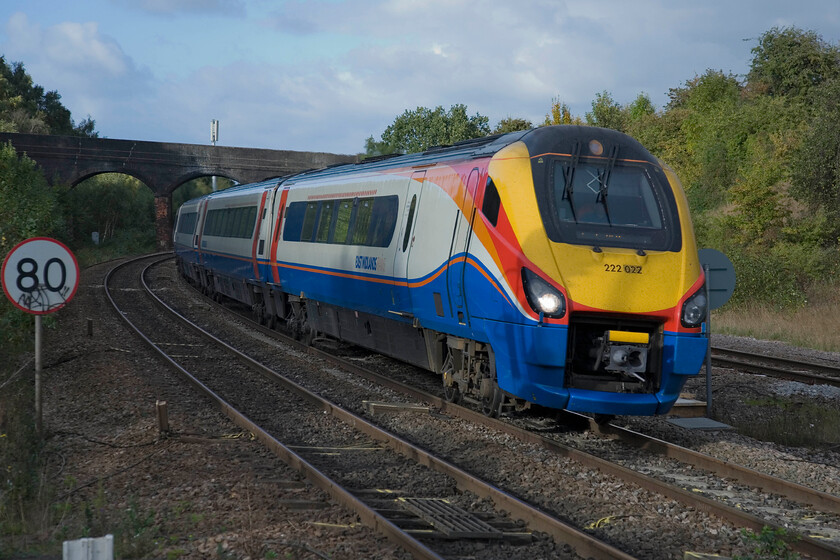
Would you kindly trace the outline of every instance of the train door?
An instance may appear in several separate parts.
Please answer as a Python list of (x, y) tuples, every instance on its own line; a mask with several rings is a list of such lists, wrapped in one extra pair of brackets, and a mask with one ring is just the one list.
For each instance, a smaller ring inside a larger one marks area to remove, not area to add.
[(196, 261), (203, 264), (203, 258), (201, 252), (201, 240), (203, 233), (204, 226), (206, 218), (206, 210), (209, 199), (205, 199), (201, 200), (198, 206), (196, 227), (193, 238), (193, 247), (197, 254)]
[(265, 262), (266, 247), (269, 240), (271, 218), (270, 211), (270, 204), (265, 204), (269, 194), (273, 194), (274, 187), (263, 191), (258, 210), (258, 214), (251, 253), (252, 255), (254, 279), (258, 281), (268, 276), (260, 274), (263, 272), (260, 262)]
[(447, 269), (447, 284), (449, 295), (450, 308), (460, 324), (469, 325), (469, 319), (466, 301), (466, 295), (464, 282), (469, 252), (469, 241), (472, 228), (472, 220), (474, 212), (474, 206), (473, 202), (480, 173), (478, 168), (474, 168), (470, 173), (460, 200), (456, 200), (459, 207), (456, 217), (452, 241), (450, 246), (449, 265)]
[(426, 170), (414, 172), (408, 184), (405, 202), (402, 212), (402, 225), (397, 242), (396, 253), (393, 266), (394, 288), (392, 292), (393, 313), (406, 317), (413, 317), (413, 310), (411, 300), (410, 287), (411, 279), (409, 275), (409, 258), (414, 242), (414, 231), (420, 204), (423, 184), (425, 180)]

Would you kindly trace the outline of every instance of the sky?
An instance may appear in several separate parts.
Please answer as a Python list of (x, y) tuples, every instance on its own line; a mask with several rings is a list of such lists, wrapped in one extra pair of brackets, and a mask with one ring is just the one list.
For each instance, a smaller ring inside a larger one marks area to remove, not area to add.
[(668, 103), (668, 92), (709, 69), (745, 76), (759, 36), (774, 27), (796, 27), (817, 32), (827, 43), (840, 44), (840, 2), (833, 0), (324, 0), (0, 0), (0, 52), (8, 63), (21, 61), (35, 83), (58, 93), (77, 124), (90, 116), (100, 137), (209, 145), (211, 119), (220, 121), (218, 145), (353, 154), (364, 151), (365, 138), (378, 137), (403, 111), (466, 104), (469, 113), (488, 117), (491, 128), (507, 117), (526, 119), (541, 124), (556, 98), (568, 104), (574, 115), (584, 117), (597, 93), (606, 91), (620, 104), (629, 104), (641, 93), (647, 94), (659, 110)]

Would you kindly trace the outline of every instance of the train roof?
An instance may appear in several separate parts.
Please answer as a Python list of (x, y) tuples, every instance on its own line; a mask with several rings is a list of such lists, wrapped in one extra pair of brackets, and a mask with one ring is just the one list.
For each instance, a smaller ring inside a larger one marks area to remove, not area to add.
[(314, 178), (322, 178), (354, 171), (373, 171), (403, 167), (424, 166), (446, 161), (471, 159), (491, 156), (507, 146), (521, 140), (527, 145), (532, 155), (544, 153), (574, 153), (576, 143), (586, 145), (593, 139), (603, 143), (604, 147), (619, 146), (619, 159), (630, 159), (648, 161), (656, 164), (656, 159), (637, 141), (631, 137), (618, 131), (597, 127), (581, 125), (554, 125), (461, 141), (451, 145), (433, 147), (423, 152), (411, 154), (391, 154), (369, 158), (358, 163), (340, 164), (322, 169), (306, 171), (283, 179), (284, 184), (293, 185), (296, 181)]
[(520, 139), (532, 130), (527, 130), (466, 140), (450, 145), (433, 147), (423, 152), (408, 154), (390, 154), (368, 158), (358, 163), (340, 164), (321, 169), (306, 171), (286, 178), (284, 184), (292, 184), (296, 181), (312, 178), (321, 178), (353, 171), (374, 171), (399, 167), (412, 167), (430, 165), (444, 161), (470, 159), (481, 157), (491, 156), (503, 148)]
[(554, 125), (466, 140), (450, 145), (433, 147), (423, 152), (410, 154), (391, 154), (369, 158), (357, 163), (342, 164), (269, 179), (260, 182), (237, 185), (224, 190), (206, 194), (199, 198), (233, 195), (241, 191), (262, 187), (267, 188), (280, 184), (293, 186), (297, 181), (335, 176), (350, 172), (378, 171), (392, 168), (426, 166), (441, 162), (473, 159), (491, 156), (507, 146), (521, 140), (528, 146), (529, 152), (533, 155), (547, 153), (573, 153), (577, 144), (586, 144), (595, 139), (607, 146), (620, 146), (619, 159), (641, 160), (656, 163), (656, 159), (637, 141), (626, 134), (610, 129), (582, 125)]

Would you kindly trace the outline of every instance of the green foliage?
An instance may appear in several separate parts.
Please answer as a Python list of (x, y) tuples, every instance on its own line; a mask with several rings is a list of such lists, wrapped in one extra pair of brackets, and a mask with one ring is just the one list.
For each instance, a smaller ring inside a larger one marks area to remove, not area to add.
[(811, 212), (820, 209), (825, 213), (827, 222), (821, 241), (826, 244), (836, 244), (840, 235), (840, 125), (840, 78), (835, 78), (816, 91), (814, 96), (813, 117), (808, 121), (803, 138), (792, 159), (792, 192), (808, 205)]
[[(64, 223), (57, 193), (47, 185), (42, 173), (38, 170), (34, 161), (24, 156), (19, 158), (11, 144), (0, 145), (0, 263), (17, 244), (31, 237), (40, 236), (63, 237)], [(0, 300), (0, 348), (17, 348), (28, 340), (31, 329), (31, 322), (26, 314), (12, 306), (4, 295)]]
[(798, 540), (798, 536), (790, 534), (784, 528), (774, 529), (765, 525), (759, 534), (747, 529), (741, 531), (743, 541), (748, 545), (753, 546), (752, 553), (743, 556), (739, 555), (734, 556), (732, 560), (798, 560), (800, 555), (790, 550), (788, 542)]
[(585, 117), (587, 124), (600, 127), (614, 129), (625, 133), (627, 129), (629, 118), (628, 112), (612, 99), (611, 93), (604, 91), (597, 94), (595, 99), (592, 103), (592, 112), (588, 112)]
[(26, 133), (85, 136), (96, 137), (95, 122), (89, 117), (77, 125), (72, 120), (70, 111), (60, 103), (61, 96), (55, 91), (45, 92), (42, 86), (34, 84), (31, 77), (27, 74), (22, 63), (18, 62), (7, 64), (4, 57), (0, 55), (0, 131)]
[(523, 130), (530, 130), (533, 126), (530, 120), (519, 118), (508, 117), (500, 121), (492, 133), (495, 134), (503, 134), (505, 133)]
[(578, 117), (572, 117), (570, 107), (559, 98), (553, 98), (549, 113), (547, 114), (543, 123), (544, 126), (555, 125), (581, 125), (585, 123)]
[[(11, 536), (24, 534), (35, 520), (39, 509), (31, 506), (39, 497), (39, 467), (41, 460), (42, 445), (35, 431), (33, 411), (34, 393), (31, 381), (31, 376), (23, 375), (8, 383), (0, 391), (0, 489), (0, 536)], [(1, 378), (4, 383), (10, 379), (14, 372), (12, 368), (0, 367)], [(6, 548), (0, 539), (0, 551)], [(31, 368), (26, 368), (25, 373), (31, 373)], [(4, 364), (10, 363), (4, 359)]]
[(808, 96), (813, 89), (828, 81), (840, 78), (840, 49), (836, 46), (828, 44), (815, 31), (804, 31), (794, 27), (781, 28), (775, 27), (761, 35), (758, 45), (752, 49), (753, 58), (747, 80), (754, 92), (776, 96), (788, 96), (799, 97)]
[(0, 145), (0, 253), (3, 257), (19, 242), (36, 235), (40, 236), (58, 234), (63, 225), (60, 219), (59, 201), (55, 191), (49, 187), (41, 171), (37, 169), (35, 162), (25, 156), (19, 158), (11, 144)]
[[(185, 183), (178, 187), (172, 194), (172, 205), (173, 217), (179, 208), (183, 203), (192, 199), (212, 192), (212, 177), (201, 177)], [(226, 189), (235, 184), (231, 180), (221, 177), (217, 177), (217, 191)]]
[(101, 174), (84, 181), (65, 194), (63, 201), (67, 212), (68, 230), (75, 246), (82, 246), (90, 242), (92, 232), (99, 232), (100, 243), (107, 243), (118, 235), (127, 238), (151, 236), (153, 243), (154, 233), (154, 196), (150, 189), (138, 180), (132, 177), (120, 174)]
[(431, 109), (420, 107), (413, 111), (407, 110), (382, 132), (380, 142), (370, 137), (366, 140), (366, 155), (371, 156), (393, 153), (417, 153), (437, 145), (450, 145), (459, 141), (485, 136), (490, 133), (488, 118), (477, 113), (471, 117), (467, 115), (467, 107), (462, 104), (455, 104), (447, 111), (441, 106)]

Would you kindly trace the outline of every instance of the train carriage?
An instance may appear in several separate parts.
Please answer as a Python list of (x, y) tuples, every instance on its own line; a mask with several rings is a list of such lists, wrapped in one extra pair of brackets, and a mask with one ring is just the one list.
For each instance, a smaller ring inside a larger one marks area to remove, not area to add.
[[(592, 127), (547, 127), (469, 141), (416, 154), (335, 167), (214, 193), (181, 206), (174, 239), (180, 267), (207, 289), (250, 304), (264, 320), (284, 322), (300, 334), (320, 332), (391, 355), (439, 373), (448, 399), (475, 398), (487, 414), (496, 414), (506, 406), (533, 404), (599, 414), (662, 414), (671, 409), (687, 376), (698, 373), (707, 349), (700, 325), (705, 316), (703, 278), (685, 198), (676, 176), (634, 140), (618, 132)], [(225, 214), (241, 213), (235, 236), (218, 234)], [(192, 222), (197, 227), (191, 243), (187, 232)]]

